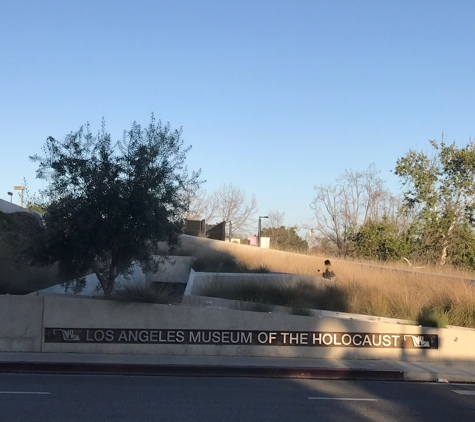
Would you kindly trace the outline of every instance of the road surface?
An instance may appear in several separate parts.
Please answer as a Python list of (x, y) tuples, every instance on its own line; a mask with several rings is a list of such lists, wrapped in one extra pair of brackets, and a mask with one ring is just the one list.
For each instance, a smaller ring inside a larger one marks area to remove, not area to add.
[(403, 421), (475, 421), (475, 385), (436, 384), (424, 383), (270, 379), (178, 377), (54, 375), (0, 374), (0, 421), (5, 422), (52, 422), (189, 421), (209, 422), (214, 421), (248, 421), (253, 422), (278, 421), (295, 422), (318, 421), (372, 421), (376, 422)]

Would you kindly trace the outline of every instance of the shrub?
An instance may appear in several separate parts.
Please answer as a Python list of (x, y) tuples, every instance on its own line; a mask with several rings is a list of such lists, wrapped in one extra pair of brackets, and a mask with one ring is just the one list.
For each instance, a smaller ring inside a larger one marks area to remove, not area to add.
[(308, 316), (313, 316), (312, 311), (306, 308), (298, 308), (292, 307), (290, 313), (291, 315)]
[(248, 303), (242, 302), (238, 302), (234, 307), (235, 310), (250, 311), (257, 312), (268, 313), (272, 312), (274, 308), (272, 305), (265, 303), (260, 302)]
[(449, 314), (445, 310), (436, 308), (423, 308), (420, 313), (417, 317), (416, 321), (418, 325), (429, 327), (444, 328), (448, 325), (449, 319)]
[(140, 284), (127, 284), (117, 288), (110, 297), (111, 300), (122, 302), (137, 302), (144, 303), (167, 304), (175, 304), (181, 302), (182, 296), (175, 290), (168, 286), (148, 286), (138, 283)]

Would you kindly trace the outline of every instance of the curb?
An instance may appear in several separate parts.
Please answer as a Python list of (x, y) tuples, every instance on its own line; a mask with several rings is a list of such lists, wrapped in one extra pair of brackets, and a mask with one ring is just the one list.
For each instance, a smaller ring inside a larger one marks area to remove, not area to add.
[(190, 376), (213, 377), (240, 377), (273, 378), (325, 379), (332, 380), (367, 380), (390, 381), (404, 381), (404, 371), (387, 370), (343, 369), (330, 368), (284, 367), (229, 366), (165, 365), (141, 364), (115, 364), (93, 363), (56, 363), (34, 362), (0, 362), (0, 373), (24, 373), (47, 374), (77, 374), (100, 375), (130, 375), (153, 376)]
[(404, 371), (404, 377), (405, 381), (424, 382), (437, 382), (437, 379), (443, 379), (448, 380), (449, 383), (462, 383), (471, 384), (475, 383), (475, 375), (455, 374), (450, 374), (439, 372), (431, 372), (409, 371)]

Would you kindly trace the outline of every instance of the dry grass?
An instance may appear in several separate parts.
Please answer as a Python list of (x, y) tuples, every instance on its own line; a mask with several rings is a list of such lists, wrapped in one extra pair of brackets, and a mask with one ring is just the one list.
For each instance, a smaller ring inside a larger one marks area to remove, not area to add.
[[(475, 328), (475, 286), (469, 279), (474, 275), (467, 272), (459, 272), (448, 269), (441, 270), (436, 268), (411, 269), (403, 262), (394, 266), (332, 259), (333, 268), (337, 275), (336, 286), (338, 291), (332, 292), (334, 305), (324, 307), (328, 309), (337, 306), (346, 308), (333, 310), (403, 319), (426, 325), (442, 326), (453, 325)], [(184, 236), (181, 251), (192, 255), (198, 251), (200, 255), (227, 254), (237, 259), (239, 263), (249, 268), (267, 267), (271, 272), (280, 272), (318, 275), (317, 270), (323, 268), (323, 260), (327, 257), (319, 257), (264, 249), (206, 239), (200, 239)], [(331, 299), (328, 295), (326, 301)]]

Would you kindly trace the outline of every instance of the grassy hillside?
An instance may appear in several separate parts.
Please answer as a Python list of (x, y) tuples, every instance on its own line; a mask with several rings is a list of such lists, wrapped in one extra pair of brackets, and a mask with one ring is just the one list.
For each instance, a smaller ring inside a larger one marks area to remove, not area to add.
[[(435, 326), (454, 325), (475, 328), (475, 291), (474, 284), (470, 279), (471, 275), (433, 268), (412, 269), (404, 262), (396, 266), (332, 259), (333, 268), (337, 275), (336, 287), (331, 294), (341, 296), (331, 301), (339, 304), (340, 308), (333, 310), (387, 317), (398, 318)], [(201, 257), (224, 256), (232, 256), (251, 269), (266, 266), (270, 271), (318, 275), (317, 269), (323, 269), (323, 261), (328, 257), (319, 257), (264, 249), (188, 236), (182, 236), (182, 246), (178, 249), (177, 254)]]

